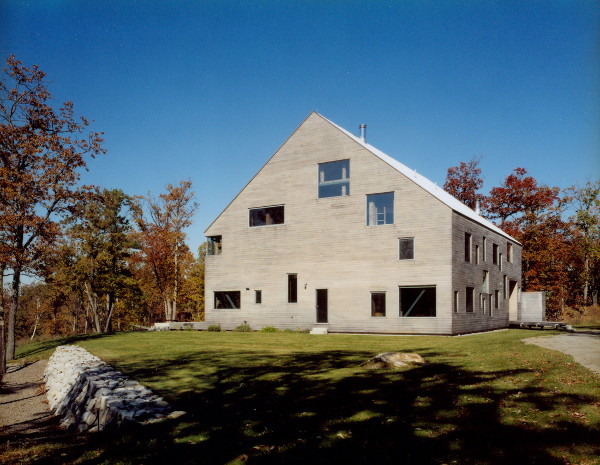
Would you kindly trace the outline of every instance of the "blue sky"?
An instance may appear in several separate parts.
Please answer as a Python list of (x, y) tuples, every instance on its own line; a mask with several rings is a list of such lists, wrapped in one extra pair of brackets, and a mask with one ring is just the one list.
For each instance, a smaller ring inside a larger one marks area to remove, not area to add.
[(12, 52), (26, 65), (37, 64), (46, 74), (57, 103), (72, 99), (76, 113), (93, 120), (93, 129), (104, 132), (106, 155), (92, 162), (82, 181), (135, 194), (162, 193), (166, 184), (190, 178), (200, 206), (188, 235), (190, 247), (195, 251), (204, 238), (203, 231), (312, 110), (357, 134), (360, 122), (368, 124), (368, 142), (441, 185), (448, 167), (481, 155), (486, 190), (500, 183), (515, 168), (522, 165), (542, 184), (564, 187), (598, 178), (600, 167), (600, 4), (595, 1), (425, 1), (135, 1), (1, 0), (0, 5), (0, 55), (3, 60)]

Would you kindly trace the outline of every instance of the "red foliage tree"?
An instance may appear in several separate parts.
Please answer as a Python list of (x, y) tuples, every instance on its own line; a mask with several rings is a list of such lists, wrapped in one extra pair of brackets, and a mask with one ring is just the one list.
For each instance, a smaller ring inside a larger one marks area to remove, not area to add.
[(481, 170), (478, 166), (481, 160), (481, 157), (471, 159), (468, 163), (461, 162), (459, 166), (448, 167), (446, 181), (443, 187), (446, 191), (472, 209), (475, 209), (477, 200), (484, 201), (484, 195), (477, 192), (483, 187), (483, 180), (481, 177)]

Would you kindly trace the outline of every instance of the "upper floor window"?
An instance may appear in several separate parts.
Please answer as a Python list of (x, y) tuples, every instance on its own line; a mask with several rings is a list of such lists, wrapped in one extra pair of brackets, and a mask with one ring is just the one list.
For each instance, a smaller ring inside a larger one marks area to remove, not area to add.
[(367, 195), (367, 225), (375, 225), (394, 224), (394, 192), (387, 192), (389, 193), (373, 194)]
[(513, 263), (513, 246), (511, 243), (507, 243), (507, 262)]
[(499, 264), (498, 263), (498, 259), (499, 249), (497, 244), (492, 244), (492, 263), (495, 265)]
[(207, 255), (220, 255), (222, 251), (222, 236), (209, 236), (211, 237), (207, 237)]
[(465, 233), (464, 240), (465, 261), (467, 262), (471, 262), (472, 244), (472, 235), (469, 233)]
[(318, 194), (319, 198), (333, 197), (338, 196), (345, 196), (350, 194), (350, 175), (349, 164), (350, 160), (339, 160), (341, 161), (336, 161), (319, 164), (319, 190)]
[(284, 205), (279, 206), (273, 206), (269, 207), (253, 208), (249, 210), (249, 226), (251, 227), (271, 225), (282, 224), (284, 223)]
[(414, 238), (399, 238), (399, 260), (410, 260), (414, 259)]

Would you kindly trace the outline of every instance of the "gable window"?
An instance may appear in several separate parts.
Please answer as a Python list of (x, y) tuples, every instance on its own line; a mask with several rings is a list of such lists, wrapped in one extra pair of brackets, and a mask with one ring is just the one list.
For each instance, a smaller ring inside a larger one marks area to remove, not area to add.
[(220, 255), (222, 251), (222, 236), (209, 236), (211, 237), (207, 237), (207, 255)]
[(465, 308), (467, 313), (473, 313), (474, 309), (473, 305), (474, 289), (473, 287), (466, 287), (466, 306)]
[(423, 286), (419, 287), (407, 286), (405, 287), (399, 287), (399, 294), (400, 298), (399, 307), (399, 317), (436, 317), (436, 286)]
[(375, 225), (394, 224), (394, 195), (393, 191), (388, 193), (374, 194), (367, 195), (367, 225), (371, 226)]
[(255, 303), (257, 304), (261, 304), (262, 302), (262, 291), (260, 290), (255, 290)]
[(297, 303), (297, 274), (288, 274), (288, 303)]
[(318, 172), (319, 186), (318, 194), (319, 198), (323, 198), (339, 196), (346, 196), (350, 194), (350, 174), (349, 165), (350, 160), (342, 160), (319, 164)]
[(240, 291), (214, 291), (214, 309), (240, 309), (241, 295)]
[(386, 292), (371, 292), (371, 317), (386, 317)]
[(252, 227), (282, 224), (284, 223), (284, 205), (275, 206), (256, 208), (249, 209), (249, 226)]
[(414, 238), (399, 238), (399, 260), (410, 260), (414, 259)]
[(472, 244), (472, 237), (470, 233), (465, 233), (464, 241), (465, 261), (466, 262), (471, 262)]

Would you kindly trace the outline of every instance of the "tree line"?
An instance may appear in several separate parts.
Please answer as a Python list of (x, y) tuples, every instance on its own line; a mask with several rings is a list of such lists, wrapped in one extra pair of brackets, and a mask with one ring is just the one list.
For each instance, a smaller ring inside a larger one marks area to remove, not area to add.
[[(73, 103), (68, 102), (55, 109), (42, 71), (36, 66), (27, 67), (11, 55), (7, 60), (0, 86), (0, 303), (7, 329), (7, 358), (13, 358), (16, 337), (32, 337), (37, 334), (59, 335), (120, 330), (164, 320), (202, 320), (204, 315), (204, 244), (195, 258), (186, 244), (185, 232), (197, 208), (190, 181), (184, 180), (175, 185), (169, 184), (159, 196), (130, 196), (121, 190), (80, 185), (80, 175), (91, 158), (104, 155), (102, 134), (88, 130), (89, 120), (74, 115)], [(483, 185), (478, 158), (449, 168), (444, 189), (471, 208), (480, 202), (481, 213), (523, 244), (523, 290), (547, 290), (549, 315), (557, 318), (568, 306), (582, 309), (597, 304), (600, 282), (599, 181), (564, 190), (541, 185), (522, 168), (517, 168), (486, 195), (480, 192)], [(37, 277), (35, 283), (23, 284), (23, 276)]]
[(596, 179), (579, 186), (573, 186), (563, 190), (541, 184), (522, 167), (515, 168), (504, 180), (500, 186), (491, 188), (487, 195), (482, 193), (483, 180), (479, 166), (482, 157), (477, 157), (449, 168), (444, 186), (445, 190), (474, 210), (479, 202), (482, 215), (490, 220), (522, 244), (522, 290), (527, 291), (545, 291), (547, 296), (547, 316), (560, 319), (568, 308), (577, 313), (583, 313), (597, 307), (600, 288), (600, 181)]

